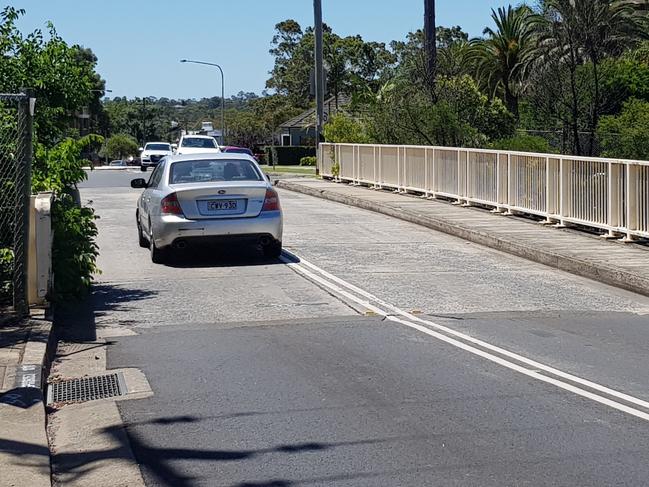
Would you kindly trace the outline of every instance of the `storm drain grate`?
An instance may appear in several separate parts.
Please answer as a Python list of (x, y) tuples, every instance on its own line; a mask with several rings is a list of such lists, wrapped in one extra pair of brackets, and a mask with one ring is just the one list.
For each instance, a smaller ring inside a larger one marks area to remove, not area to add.
[(122, 373), (114, 373), (100, 376), (69, 379), (60, 381), (49, 384), (48, 393), (48, 404), (66, 402), (84, 402), (125, 395), (127, 391)]

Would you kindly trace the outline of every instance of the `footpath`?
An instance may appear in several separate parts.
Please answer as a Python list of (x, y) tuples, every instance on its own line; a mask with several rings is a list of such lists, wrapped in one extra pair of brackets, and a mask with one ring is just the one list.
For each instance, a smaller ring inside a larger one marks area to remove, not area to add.
[(46, 415), (43, 389), (48, 361), (48, 354), (51, 350), (51, 322), (43, 316), (33, 315), (31, 318), (13, 323), (0, 317), (0, 487), (19, 487), (23, 486), (38, 487), (51, 485), (50, 462), (50, 454), (46, 431)]
[(640, 243), (626, 244), (619, 241), (609, 241), (599, 236), (572, 228), (560, 229), (543, 225), (533, 220), (520, 217), (495, 214), (486, 209), (456, 206), (447, 201), (426, 199), (413, 195), (406, 195), (383, 190), (375, 190), (365, 187), (314, 179), (304, 179), (297, 181), (278, 180), (277, 187), (365, 209), (417, 224), (539, 263), (627, 290), (649, 296), (649, 247)]

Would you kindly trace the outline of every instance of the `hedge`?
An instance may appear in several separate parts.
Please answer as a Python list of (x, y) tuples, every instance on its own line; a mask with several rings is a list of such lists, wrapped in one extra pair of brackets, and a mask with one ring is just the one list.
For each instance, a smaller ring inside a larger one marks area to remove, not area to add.
[(265, 148), (266, 156), (266, 161), (268, 165), (299, 165), (302, 158), (307, 157), (316, 157), (316, 151), (315, 147), (301, 146), (268, 146)]
[(300, 166), (316, 166), (317, 164), (317, 157), (313, 156), (306, 156), (308, 157), (303, 157), (300, 161)]

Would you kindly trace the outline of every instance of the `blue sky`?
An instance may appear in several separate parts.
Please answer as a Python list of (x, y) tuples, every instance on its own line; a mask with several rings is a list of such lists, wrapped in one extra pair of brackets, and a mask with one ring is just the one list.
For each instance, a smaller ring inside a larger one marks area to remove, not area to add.
[[(226, 97), (241, 91), (261, 92), (273, 61), (268, 52), (275, 24), (284, 19), (293, 18), (303, 26), (313, 24), (312, 0), (210, 0), (189, 2), (164, 0), (14, 0), (11, 5), (28, 11), (19, 26), (25, 31), (45, 26), (46, 21), (51, 20), (65, 41), (91, 47), (99, 59), (98, 70), (115, 96), (148, 96), (178, 98), (196, 98), (220, 95), (218, 72), (208, 67), (178, 63), (180, 58), (190, 58), (220, 63), (226, 73)], [(403, 39), (407, 33), (423, 25), (423, 0), (323, 0), (323, 18), (340, 36), (359, 34), (365, 39), (386, 42), (395, 39)], [(490, 23), (490, 9), (511, 2), (494, 0), (437, 0), (437, 21), (439, 25), (460, 25), (473, 36), (481, 34), (482, 29)]]

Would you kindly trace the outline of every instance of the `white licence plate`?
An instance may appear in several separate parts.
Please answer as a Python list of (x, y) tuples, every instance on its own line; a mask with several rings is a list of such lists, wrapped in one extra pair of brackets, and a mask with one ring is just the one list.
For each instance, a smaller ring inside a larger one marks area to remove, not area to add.
[(206, 206), (208, 211), (212, 212), (238, 210), (238, 200), (211, 200), (206, 202), (207, 204)]

